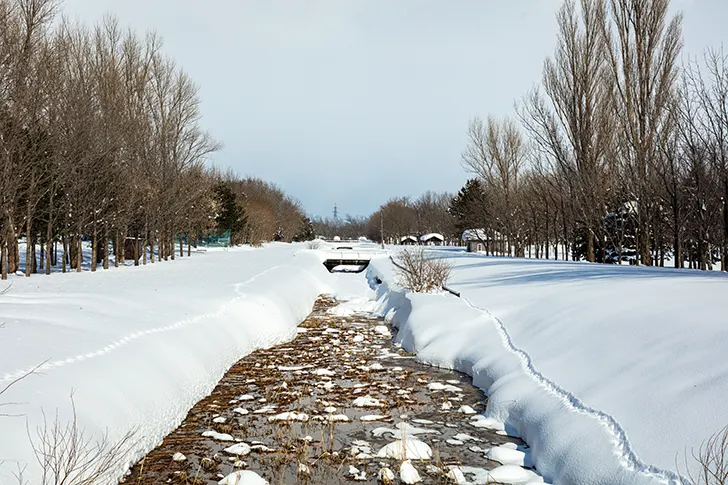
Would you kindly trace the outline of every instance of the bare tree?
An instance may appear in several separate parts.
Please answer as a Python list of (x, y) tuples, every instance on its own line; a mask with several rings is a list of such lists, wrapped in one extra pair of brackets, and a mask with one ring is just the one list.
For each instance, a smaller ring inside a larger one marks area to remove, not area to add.
[(498, 229), (507, 239), (508, 253), (511, 254), (511, 248), (515, 248), (516, 256), (523, 256), (523, 222), (521, 216), (520, 183), (527, 159), (527, 147), (523, 136), (516, 125), (512, 120), (499, 121), (490, 117), (485, 125), (478, 117), (470, 123), (468, 133), (469, 143), (462, 157), (462, 163), (465, 170), (479, 177), (485, 184), (488, 190), (492, 192), (495, 218), (495, 223)]
[(520, 111), (520, 118), (554, 172), (573, 201), (573, 207), (577, 210), (586, 241), (586, 259), (595, 262), (595, 243), (599, 242), (602, 247), (601, 253), (603, 258), (604, 231), (602, 222), (606, 213), (607, 195), (612, 187), (614, 177), (609, 164), (615, 127), (613, 99), (614, 84), (608, 59), (608, 48), (603, 36), (606, 20), (606, 0), (580, 0), (578, 8), (575, 0), (567, 0), (557, 15), (559, 39), (555, 54), (545, 62), (542, 84), (549, 105), (544, 102), (539, 91), (534, 91), (526, 100)]
[(668, 117), (678, 71), (677, 61), (682, 48), (682, 16), (678, 14), (669, 19), (669, 0), (610, 0), (611, 21), (604, 30), (606, 40), (609, 44), (610, 60), (620, 107), (617, 111), (624, 130), (623, 138), (626, 148), (624, 155), (629, 172), (626, 178), (636, 205), (638, 248), (638, 262), (649, 265), (653, 264), (651, 253), (651, 239), (649, 222), (654, 206), (652, 191), (652, 175), (650, 161), (657, 156), (659, 138)]

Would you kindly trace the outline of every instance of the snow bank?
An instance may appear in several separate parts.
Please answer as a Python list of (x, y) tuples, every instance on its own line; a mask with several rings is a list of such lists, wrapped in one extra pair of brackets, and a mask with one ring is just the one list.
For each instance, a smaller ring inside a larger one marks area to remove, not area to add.
[(113, 443), (134, 427), (139, 443), (130, 459), (136, 459), (159, 443), (179, 423), (194, 404), (209, 393), (229, 366), (253, 350), (294, 338), (297, 325), (308, 315), (318, 294), (332, 291), (334, 281), (315, 255), (290, 245), (270, 245), (267, 249), (214, 252), (168, 263), (98, 272), (15, 279), (9, 292), (0, 298), (0, 357), (0, 389), (44, 361), (38, 372), (15, 384), (0, 400), (5, 403), (22, 403), (2, 407), (2, 412), (24, 416), (0, 418), (0, 484), (14, 483), (11, 473), (26, 465), (25, 480), (38, 484), (37, 467), (26, 429), (26, 418), (31, 434), (42, 422), (42, 410), (53, 420), (56, 410), (63, 425), (72, 418), (70, 396), (72, 392), (80, 426), (89, 437), (101, 437), (106, 430)]
[(398, 341), (425, 362), (466, 372), (489, 394), (488, 416), (506, 423), (509, 432), (521, 435), (532, 446), (534, 463), (546, 480), (558, 484), (651, 484), (676, 482), (675, 465), (712, 434), (728, 424), (728, 411), (723, 404), (728, 401), (728, 317), (718, 304), (728, 291), (727, 275), (653, 268), (622, 267), (515, 259), (503, 259), (448, 252), (440, 255), (452, 258), (454, 267), (449, 286), (463, 294), (463, 300), (447, 295), (404, 295), (392, 282), (396, 280), (390, 263), (382, 258), (372, 262), (367, 276), (385, 281), (378, 293), (381, 306), (399, 328)]

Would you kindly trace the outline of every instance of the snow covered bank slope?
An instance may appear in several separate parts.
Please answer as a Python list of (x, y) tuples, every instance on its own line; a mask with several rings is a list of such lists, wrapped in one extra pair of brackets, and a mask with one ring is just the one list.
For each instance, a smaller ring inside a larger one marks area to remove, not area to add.
[[(8, 293), (0, 297), (0, 374), (0, 388), (44, 361), (40, 374), (24, 379), (0, 397), (0, 402), (25, 403), (0, 408), (2, 413), (27, 415), (31, 432), (41, 423), (41, 407), (51, 420), (57, 408), (62, 425), (72, 417), (70, 395), (72, 390), (80, 424), (89, 436), (100, 436), (107, 428), (112, 442), (134, 427), (138, 428), (139, 453), (149, 450), (179, 423), (193, 404), (208, 394), (229, 366), (256, 348), (293, 338), (297, 324), (307, 316), (318, 294), (331, 291), (329, 275), (316, 256), (298, 246), (273, 245), (264, 249), (211, 252), (179, 261), (96, 273), (67, 274), (16, 280)], [(29, 463), (25, 479), (37, 484), (37, 467), (27, 436), (25, 418), (0, 417), (0, 481), (2, 485), (13, 483), (10, 473), (16, 470), (14, 462)]]
[[(473, 375), (477, 383), (491, 394), (489, 412), (518, 430), (533, 448), (539, 470), (556, 484), (612, 484), (659, 483), (674, 478), (675, 463), (728, 423), (728, 359), (728, 314), (719, 306), (728, 290), (728, 278), (724, 275), (685, 271), (494, 258), (465, 254), (439, 253), (451, 257), (455, 265), (450, 285), (464, 295), (464, 302), (449, 296), (389, 295), (390, 304), (402, 307), (395, 319), (401, 328), (399, 337), (405, 345), (419, 350), (420, 357), (433, 363), (455, 367)], [(382, 260), (373, 263), (370, 273), (377, 272), (387, 284), (394, 278), (390, 265)]]

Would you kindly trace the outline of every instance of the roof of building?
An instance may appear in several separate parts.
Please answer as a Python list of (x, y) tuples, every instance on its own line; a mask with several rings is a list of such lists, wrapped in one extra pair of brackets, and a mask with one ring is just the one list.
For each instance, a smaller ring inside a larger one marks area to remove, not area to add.
[(420, 237), (421, 242), (422, 241), (427, 241), (433, 239), (437, 239), (443, 241), (445, 240), (444, 236), (438, 233), (429, 233), (431, 234), (426, 234)]

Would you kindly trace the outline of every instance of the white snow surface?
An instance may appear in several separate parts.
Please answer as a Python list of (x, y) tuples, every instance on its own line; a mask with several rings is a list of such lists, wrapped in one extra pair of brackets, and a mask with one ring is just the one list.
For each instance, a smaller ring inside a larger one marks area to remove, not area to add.
[[(26, 430), (26, 419), (32, 435), (42, 422), (42, 411), (52, 420), (56, 415), (63, 426), (72, 420), (72, 392), (79, 425), (88, 438), (99, 439), (106, 431), (112, 443), (134, 428), (139, 442), (128, 459), (130, 463), (155, 447), (167, 433), (175, 428), (194, 404), (207, 395), (231, 365), (254, 350), (290, 340), (296, 336), (296, 326), (308, 315), (318, 294), (350, 291), (323, 267), (319, 257), (299, 245), (273, 244), (254, 250), (212, 251), (175, 261), (100, 271), (12, 279), (12, 287), (0, 299), (0, 389), (39, 365), (38, 372), (16, 383), (0, 399), (0, 403), (21, 403), (2, 406), (2, 413), (20, 417), (0, 417), (0, 483), (14, 483), (12, 473), (26, 464), (24, 478), (30, 483), (38, 483), (38, 468)], [(119, 469), (108, 483), (115, 482), (125, 470)]]
[(531, 447), (533, 463), (546, 480), (555, 484), (594, 484), (629, 485), (677, 483), (676, 458), (684, 466), (684, 457), (728, 423), (728, 359), (728, 315), (719, 304), (728, 292), (728, 275), (708, 272), (490, 257), (442, 249), (431, 254), (450, 259), (454, 266), (448, 286), (462, 293), (462, 300), (450, 295), (407, 295), (396, 285), (397, 277), (389, 260), (375, 257), (366, 273), (372, 287), (376, 277), (385, 282), (378, 287), (379, 310), (399, 329), (397, 339), (406, 350), (416, 351), (421, 361), (466, 372), (489, 396), (487, 419), (473, 424), (504, 422), (508, 434), (522, 436)]

